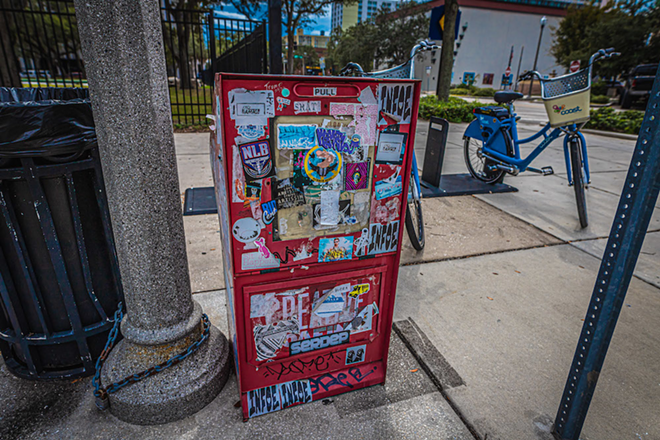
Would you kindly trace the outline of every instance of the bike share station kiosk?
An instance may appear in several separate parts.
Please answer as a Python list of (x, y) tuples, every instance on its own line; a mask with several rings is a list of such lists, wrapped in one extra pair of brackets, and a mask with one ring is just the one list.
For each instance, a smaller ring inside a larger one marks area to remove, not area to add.
[(216, 75), (214, 109), (216, 123), (211, 135), (211, 157), (221, 230), (229, 323), (244, 419), (385, 382), (393, 312), (421, 82), (409, 80), (354, 78), (220, 74)]

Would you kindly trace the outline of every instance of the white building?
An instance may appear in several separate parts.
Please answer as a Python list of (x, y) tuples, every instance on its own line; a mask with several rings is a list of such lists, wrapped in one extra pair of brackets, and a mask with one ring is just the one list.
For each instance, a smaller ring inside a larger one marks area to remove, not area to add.
[[(547, 17), (542, 37), (536, 70), (547, 75), (560, 75), (564, 73), (564, 68), (558, 65), (550, 52), (554, 39), (553, 32), (566, 14), (568, 5), (584, 3), (582, 0), (565, 1), (551, 0), (460, 0), (459, 5), (461, 12), (459, 32), (464, 34), (454, 64), (452, 84), (458, 84), (471, 77), (475, 77), (473, 85), (498, 89), (502, 87), (502, 77), (509, 64), (512, 45), (514, 54), (510, 65), (514, 82), (520, 65), (520, 73), (532, 69), (539, 39), (541, 17)], [(435, 91), (440, 57), (439, 49), (435, 55), (428, 53), (423, 56), (421, 62), (416, 63), (416, 78), (422, 78), (422, 90)], [(346, 11), (351, 9), (333, 4), (332, 26), (345, 28), (356, 23), (359, 9), (363, 20), (374, 11), (373, 6), (369, 9), (369, 3), (377, 3), (373, 0), (363, 0), (355, 8), (354, 14), (349, 17)], [(432, 8), (444, 4), (444, 0), (436, 0), (422, 4), (430, 16)], [(468, 27), (463, 31), (462, 26)]]

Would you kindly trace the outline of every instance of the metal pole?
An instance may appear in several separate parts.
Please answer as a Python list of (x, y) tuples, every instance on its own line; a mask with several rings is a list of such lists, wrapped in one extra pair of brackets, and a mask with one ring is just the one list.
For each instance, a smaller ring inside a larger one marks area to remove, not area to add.
[[(547, 20), (545, 16), (541, 18), (540, 23), (541, 23), (539, 39), (538, 41), (533, 68), (532, 70), (536, 72), (538, 56), (540, 49), (541, 42), (544, 28)], [(529, 89), (528, 98), (531, 98), (532, 92), (532, 88), (534, 80), (534, 77), (532, 76), (530, 81), (530, 85)]]
[(283, 74), (282, 55), (282, 4), (281, 0), (268, 0), (269, 33), (269, 38), (270, 74)]
[(660, 190), (660, 105), (660, 72), (656, 77), (629, 170), (593, 292), (553, 428), (556, 439), (578, 440), (584, 423), (618, 318), (620, 313)]
[[(88, 79), (110, 214), (115, 238), (127, 312), (121, 325), (123, 338), (112, 351), (101, 371), (102, 383), (107, 386), (167, 360), (174, 354), (183, 352), (202, 335), (202, 307), (192, 298), (188, 269), (165, 61), (158, 0), (75, 0), (75, 9)], [(228, 341), (217, 328), (211, 326), (209, 336), (194, 354), (177, 365), (120, 389), (109, 397), (110, 409), (114, 416), (130, 423), (155, 424), (170, 422), (193, 414), (213, 400), (225, 384), (230, 369)], [(136, 123), (148, 120), (148, 124)]]
[(522, 59), (524, 51), (524, 46), (522, 46), (521, 49), (519, 60), (519, 64), (517, 69), (516, 80), (514, 90), (516, 90), (517, 92), (518, 86), (518, 80), (520, 72), (521, 64)]

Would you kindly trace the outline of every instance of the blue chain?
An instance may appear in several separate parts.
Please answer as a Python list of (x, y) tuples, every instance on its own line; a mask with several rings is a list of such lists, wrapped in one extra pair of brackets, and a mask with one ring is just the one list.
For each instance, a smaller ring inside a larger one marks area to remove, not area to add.
[(189, 346), (184, 351), (162, 363), (147, 369), (139, 373), (127, 377), (120, 381), (113, 383), (106, 387), (101, 386), (100, 374), (102, 366), (116, 342), (119, 331), (119, 325), (123, 317), (123, 304), (120, 302), (114, 318), (114, 324), (109, 334), (105, 347), (96, 363), (96, 372), (92, 381), (94, 388), (94, 394), (96, 398), (96, 406), (103, 411), (109, 407), (108, 395), (116, 392), (124, 387), (153, 375), (181, 362), (198, 350), (201, 345), (209, 336), (211, 326), (207, 314), (202, 314), (203, 331), (199, 338)]

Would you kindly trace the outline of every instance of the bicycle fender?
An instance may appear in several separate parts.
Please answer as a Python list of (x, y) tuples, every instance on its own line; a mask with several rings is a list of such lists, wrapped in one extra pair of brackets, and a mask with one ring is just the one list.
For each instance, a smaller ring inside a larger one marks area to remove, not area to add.
[(468, 137), (479, 140), (483, 140), (482, 132), (479, 121), (480, 120), (476, 119), (470, 123), (466, 129), (464, 133), (464, 137)]

